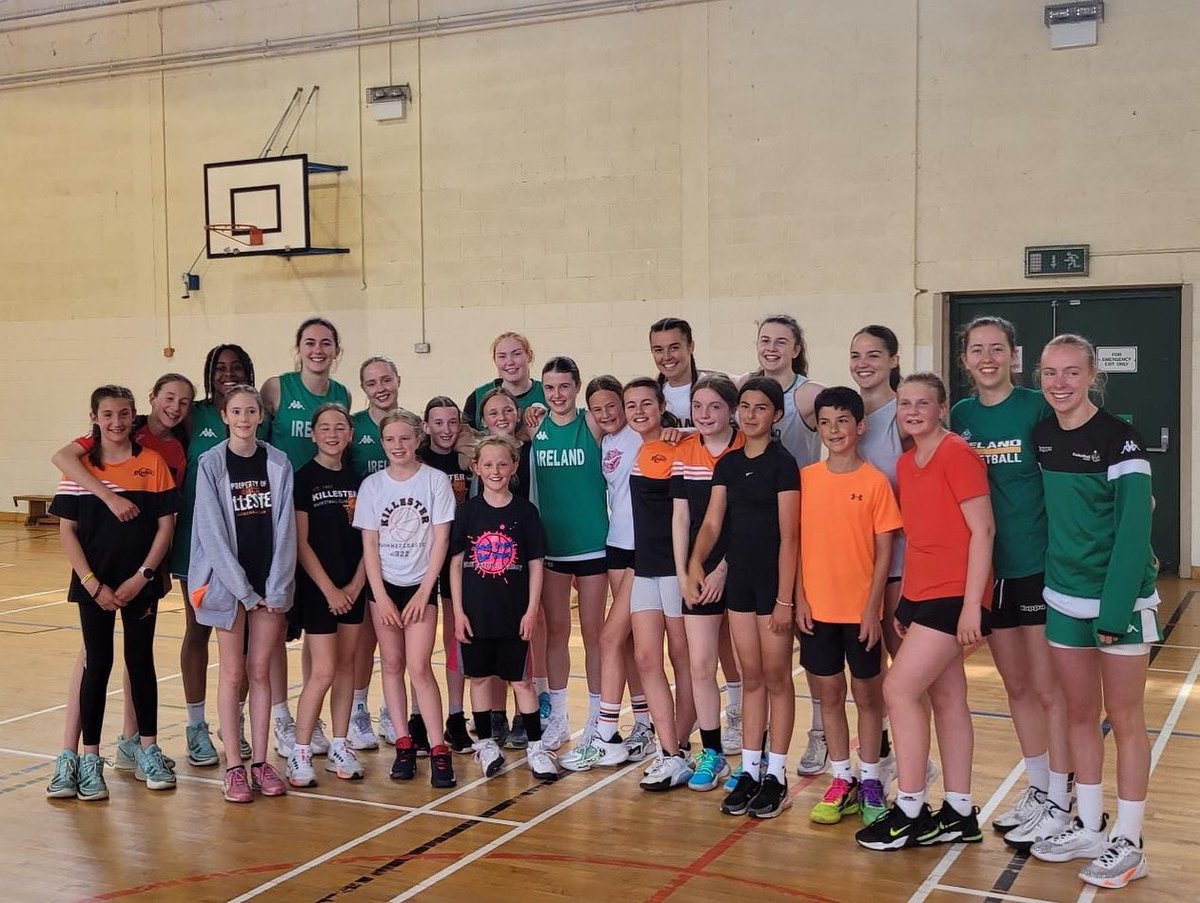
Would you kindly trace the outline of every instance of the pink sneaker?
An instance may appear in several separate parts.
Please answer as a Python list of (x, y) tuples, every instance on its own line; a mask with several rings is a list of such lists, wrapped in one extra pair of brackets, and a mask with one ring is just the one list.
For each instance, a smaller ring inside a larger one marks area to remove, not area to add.
[(281, 796), (287, 794), (287, 788), (284, 782), (272, 765), (265, 763), (260, 765), (253, 765), (251, 770), (253, 787), (261, 792), (265, 796)]
[(234, 803), (251, 803), (253, 799), (253, 793), (247, 779), (245, 768), (238, 766), (227, 770), (224, 777), (223, 786), (223, 794), (226, 801)]

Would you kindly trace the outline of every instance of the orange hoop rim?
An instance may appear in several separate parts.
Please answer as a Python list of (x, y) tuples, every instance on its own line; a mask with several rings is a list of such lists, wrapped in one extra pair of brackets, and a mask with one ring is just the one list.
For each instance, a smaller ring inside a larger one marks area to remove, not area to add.
[(263, 229), (252, 224), (206, 224), (205, 228), (207, 232), (216, 232), (240, 244), (248, 246), (261, 246), (263, 242)]

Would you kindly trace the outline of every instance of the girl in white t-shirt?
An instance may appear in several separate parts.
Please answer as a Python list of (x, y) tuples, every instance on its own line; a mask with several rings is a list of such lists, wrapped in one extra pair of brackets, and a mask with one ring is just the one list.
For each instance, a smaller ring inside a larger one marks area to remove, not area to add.
[(415, 776), (416, 750), (407, 728), (407, 702), (404, 689), (405, 670), (422, 712), (429, 716), (431, 783), (437, 789), (456, 785), (450, 752), (444, 741), (440, 692), (431, 664), (437, 622), (435, 586), (449, 547), (449, 536), (455, 505), (453, 492), (447, 475), (420, 462), (415, 454), (424, 428), (420, 416), (400, 408), (386, 414), (380, 424), (381, 442), (388, 459), (387, 468), (364, 479), (357, 498), (354, 526), (363, 531), (365, 567), (371, 592), (370, 612), (379, 643), (384, 700), (397, 730), (396, 757), (390, 773), (393, 779), (410, 780)]

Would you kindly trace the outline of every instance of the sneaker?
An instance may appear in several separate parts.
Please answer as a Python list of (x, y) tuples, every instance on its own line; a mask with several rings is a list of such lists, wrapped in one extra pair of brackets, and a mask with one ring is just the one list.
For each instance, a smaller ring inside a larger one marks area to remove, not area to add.
[(652, 726), (641, 722), (636, 722), (630, 735), (624, 744), (627, 751), (627, 761), (639, 762), (653, 755), (657, 748), (657, 743)]
[(223, 796), (226, 801), (234, 803), (249, 803), (253, 801), (253, 792), (249, 784), (244, 766), (240, 765), (227, 769), (223, 782)]
[(860, 782), (859, 791), (859, 804), (861, 818), (864, 826), (868, 826), (885, 813), (887, 808), (886, 795), (883, 783), (875, 779), (868, 779)]
[(664, 755), (660, 753), (655, 759), (653, 765), (640, 782), (642, 789), (649, 791), (666, 791), (686, 784), (692, 776), (692, 769), (683, 754), (673, 755)]
[(473, 744), (474, 756), (480, 766), (483, 777), (488, 778), (495, 776), (501, 769), (505, 763), (505, 759), (498, 745), (494, 739), (488, 738)]
[(291, 754), (295, 743), (295, 721), (291, 718), (284, 718), (278, 717), (273, 720), (273, 732), (275, 749), (279, 757), (287, 759)]
[(470, 736), (467, 731), (465, 716), (461, 711), (450, 715), (446, 722), (445, 731), (445, 742), (454, 753), (463, 754), (470, 753), (474, 747)]
[(695, 791), (704, 792), (714, 790), (731, 772), (724, 756), (711, 749), (703, 749), (697, 757), (694, 766), (694, 772), (688, 783), (688, 788)]
[(446, 789), (456, 786), (457, 781), (453, 769), (450, 750), (446, 745), (441, 744), (430, 751), (431, 786), (437, 789)]
[(218, 764), (219, 756), (211, 740), (210, 729), (207, 721), (201, 721), (195, 724), (188, 724), (185, 730), (187, 749), (187, 757), (190, 764), (197, 767), (212, 766)]
[(758, 792), (749, 804), (748, 815), (755, 818), (766, 819), (777, 817), (782, 811), (790, 806), (786, 779), (781, 783), (773, 774), (768, 774), (761, 783)]
[(977, 843), (982, 841), (982, 834), (977, 819), (978, 807), (972, 807), (971, 812), (966, 816), (959, 814), (948, 802), (945, 801), (930, 823), (918, 835), (919, 844), (926, 846), (941, 843)]
[(918, 845), (921, 829), (936, 828), (937, 824), (927, 804), (923, 804), (916, 818), (909, 818), (899, 805), (894, 805), (869, 825), (859, 830), (855, 836), (856, 842), (864, 848), (877, 851), (892, 851)]
[(310, 741), (311, 754), (314, 756), (323, 756), (328, 754), (331, 743), (324, 731), (324, 720), (318, 719), (313, 729)]
[(76, 794), (80, 800), (91, 801), (107, 799), (110, 794), (103, 776), (103, 769), (106, 761), (94, 753), (84, 753), (79, 760)]
[(1030, 785), (1025, 788), (1018, 796), (1011, 807), (995, 817), (992, 822), (992, 826), (997, 832), (1006, 833), (1018, 827), (1042, 811), (1047, 797), (1044, 792)]
[(395, 759), (390, 771), (390, 777), (394, 780), (411, 780), (415, 777), (416, 765), (416, 750), (411, 737), (405, 736), (397, 740), (394, 745), (396, 750)]
[(398, 734), (387, 710), (385, 706), (380, 709), (378, 721), (380, 735), (389, 745), (394, 746), (398, 739)]
[(243, 761), (247, 761), (252, 758), (253, 752), (251, 745), (247, 739), (246, 734), (245, 713), (239, 714), (239, 755)]
[(253, 789), (257, 790), (264, 796), (272, 797), (286, 795), (287, 791), (286, 784), (273, 766), (267, 762), (259, 765), (251, 765), (251, 784)]
[(539, 712), (539, 716), (543, 724), (543, 729), (550, 718), (552, 713), (552, 705), (550, 695), (548, 691), (542, 691), (538, 696)]
[(379, 740), (373, 728), (370, 713), (365, 709), (360, 709), (351, 715), (347, 737), (348, 743), (353, 750), (364, 750), (377, 749), (379, 745)]
[(721, 804), (721, 813), (738, 816), (747, 814), (752, 801), (757, 795), (760, 789), (760, 782), (750, 775), (739, 769), (740, 772), (734, 787)]
[(825, 771), (828, 765), (828, 755), (824, 730), (809, 730), (808, 735), (808, 740), (806, 748), (797, 766), (797, 774), (801, 776), (809, 776), (821, 774)]
[(112, 767), (120, 771), (136, 771), (136, 752), (140, 745), (140, 737), (136, 733), (128, 737), (118, 734), (115, 743), (115, 756)]
[(297, 788), (304, 788), (318, 786), (312, 763), (311, 751), (302, 749), (297, 745), (289, 756), (285, 769), (285, 774), (290, 785)]
[(821, 801), (814, 805), (810, 812), (810, 820), (818, 824), (831, 825), (839, 823), (845, 815), (856, 814), (860, 811), (859, 794), (859, 782), (855, 779), (834, 778)]
[(430, 756), (430, 745), (427, 728), (421, 714), (411, 715), (408, 722), (409, 733), (418, 757), (425, 758)]
[(737, 755), (741, 752), (743, 740), (741, 707), (731, 705), (726, 708), (726, 716), (721, 735), (722, 750), (725, 756)]
[(589, 735), (582, 734), (574, 747), (559, 760), (563, 768), (573, 772), (582, 772), (590, 770), (599, 761), (603, 754), (598, 744), (602, 742), (596, 734)]
[(1118, 836), (1113, 839), (1104, 852), (1081, 870), (1078, 876), (1083, 881), (1096, 886), (1107, 888), (1123, 888), (1132, 881), (1148, 876), (1148, 862), (1143, 852), (1141, 838), (1136, 842), (1125, 836)]
[(1004, 842), (1015, 849), (1027, 852), (1034, 843), (1066, 831), (1071, 825), (1072, 820), (1071, 815), (1048, 799), (1043, 797), (1043, 805), (1036, 810), (1021, 824), (1004, 834)]
[(504, 712), (493, 712), (491, 717), (492, 731), (492, 737), (500, 747), (505, 747), (507, 743), (509, 731), (509, 726), (507, 718)]
[(65, 749), (56, 757), (54, 774), (45, 791), (46, 797), (63, 799), (76, 797), (79, 779), (79, 756), (72, 750)]
[(516, 713), (513, 718), (511, 726), (503, 744), (506, 749), (511, 749), (515, 750), (526, 749), (530, 744), (524, 722), (520, 713)]
[(359, 780), (364, 777), (365, 769), (357, 757), (353, 748), (348, 742), (332, 743), (326, 761), (325, 770), (336, 774), (338, 778), (345, 780)]
[(571, 740), (569, 725), (565, 716), (552, 714), (544, 726), (542, 740), (543, 748), (554, 751)]
[(728, 792), (733, 791), (743, 773), (742, 766), (739, 764), (726, 779), (722, 789)]
[(136, 760), (135, 776), (137, 780), (144, 781), (149, 790), (161, 790), (174, 789), (176, 785), (176, 777), (173, 771), (167, 765), (161, 750), (157, 744), (152, 744), (147, 747), (138, 746), (135, 752)]
[(1077, 858), (1086, 859), (1097, 859), (1105, 853), (1109, 845), (1105, 836), (1108, 814), (1104, 814), (1100, 829), (1096, 831), (1088, 830), (1079, 818), (1075, 817), (1068, 828), (1062, 832), (1034, 843), (1029, 850), (1030, 854), (1041, 861), (1054, 862), (1062, 862)]
[(557, 781), (560, 776), (554, 753), (543, 748), (541, 741), (530, 741), (528, 747), (527, 764), (534, 777), (540, 780), (550, 782)]

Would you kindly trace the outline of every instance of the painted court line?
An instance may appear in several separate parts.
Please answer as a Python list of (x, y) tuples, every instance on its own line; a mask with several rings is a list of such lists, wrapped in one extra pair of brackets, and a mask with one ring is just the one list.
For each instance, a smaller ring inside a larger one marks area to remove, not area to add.
[(0, 617), (6, 617), (10, 615), (32, 611), (65, 604), (69, 601), (66, 598), (36, 605), (27, 606), (11, 610), (0, 610)]
[(54, 593), (67, 593), (67, 588), (55, 589), (44, 591), (29, 593), (2, 598), (0, 598), (0, 603), (15, 601), (31, 598)]
[(968, 896), (978, 897), (993, 900), (1013, 901), (1013, 903), (1052, 903), (1054, 902), (1038, 898), (1034, 898), (991, 891), (983, 891), (951, 885), (937, 884), (936, 889)]

